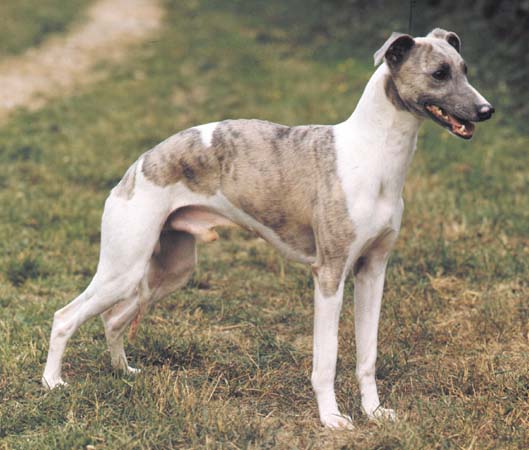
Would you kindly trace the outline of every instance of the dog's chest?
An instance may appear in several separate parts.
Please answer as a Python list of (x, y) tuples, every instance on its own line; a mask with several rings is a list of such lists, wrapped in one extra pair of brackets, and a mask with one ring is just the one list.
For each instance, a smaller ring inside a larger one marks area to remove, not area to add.
[(337, 171), (343, 190), (348, 213), (354, 227), (356, 238), (360, 243), (374, 240), (390, 231), (398, 232), (403, 209), (402, 190), (406, 174), (415, 144), (416, 136), (398, 130), (394, 137), (390, 136), (383, 140), (375, 133), (357, 128), (345, 128), (338, 126), (335, 128), (337, 161)]
[(403, 204), (400, 193), (389, 192), (389, 185), (382, 179), (375, 179), (373, 186), (360, 190), (354, 190), (350, 189), (344, 190), (346, 199), (348, 213), (354, 229), (355, 237), (354, 248), (360, 248), (364, 249), (370, 246), (369, 243), (377, 241), (380, 237), (386, 235), (390, 232), (398, 232), (403, 209)]

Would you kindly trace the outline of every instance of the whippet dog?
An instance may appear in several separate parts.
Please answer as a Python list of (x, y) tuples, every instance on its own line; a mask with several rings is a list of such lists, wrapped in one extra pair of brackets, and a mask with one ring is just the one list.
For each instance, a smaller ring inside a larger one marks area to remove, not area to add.
[(312, 380), (322, 424), (331, 428), (351, 428), (351, 419), (339, 412), (334, 391), (338, 326), (345, 280), (350, 271), (354, 273), (354, 308), (357, 358), (356, 369), (363, 411), (371, 418), (395, 418), (394, 410), (381, 408), (375, 382), (378, 325), (386, 266), (401, 225), (403, 183), (415, 150), (419, 126), (428, 117), (462, 139), (471, 139), (477, 121), (489, 119), (495, 110), (467, 81), (465, 64), (460, 54), (460, 39), (455, 33), (437, 29), (420, 38), (394, 33), (374, 55), (375, 66), (384, 61), (370, 79), (354, 113), (344, 122), (337, 125), (286, 126), (258, 120), (228, 120), (194, 127), (175, 134), (142, 155), (128, 170), (106, 200), (102, 221), (100, 257), (96, 273), (86, 290), (54, 315), (48, 357), (42, 381), (48, 389), (62, 384), (61, 362), (67, 341), (84, 322), (97, 315), (102, 316), (113, 367), (131, 372), (124, 350), (123, 335), (127, 327), (134, 324), (150, 305), (186, 283), (196, 263), (196, 242), (216, 240), (215, 227), (237, 225), (253, 231), (277, 248), (286, 258), (311, 265), (315, 289), (314, 347)]

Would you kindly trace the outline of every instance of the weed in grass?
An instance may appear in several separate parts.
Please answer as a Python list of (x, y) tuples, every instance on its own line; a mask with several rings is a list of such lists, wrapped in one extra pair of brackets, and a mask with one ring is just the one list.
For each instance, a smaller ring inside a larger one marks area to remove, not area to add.
[(13, 286), (18, 287), (24, 283), (28, 279), (35, 279), (46, 276), (48, 272), (43, 266), (42, 260), (33, 258), (30, 256), (26, 256), (21, 258), (13, 259), (9, 262), (6, 272), (7, 277)]

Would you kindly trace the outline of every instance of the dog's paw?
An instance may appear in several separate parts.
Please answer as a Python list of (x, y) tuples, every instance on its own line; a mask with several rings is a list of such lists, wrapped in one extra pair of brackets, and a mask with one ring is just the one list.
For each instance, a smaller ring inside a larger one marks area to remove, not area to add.
[(111, 361), (111, 365), (113, 370), (117, 373), (128, 375), (135, 375), (141, 372), (141, 370), (133, 367), (129, 366), (127, 361), (126, 358), (124, 358), (118, 357), (120, 358), (112, 359)]
[(41, 382), (44, 388), (50, 390), (54, 389), (58, 387), (65, 387), (69, 385), (64, 381), (60, 377), (55, 379), (49, 379), (49, 380), (44, 377), (42, 377)]
[(353, 430), (353, 425), (351, 417), (339, 414), (330, 414), (325, 416), (321, 417), (321, 421), (324, 427), (335, 430)]
[(125, 373), (129, 374), (130, 375), (136, 375), (140, 373), (141, 371), (141, 369), (136, 368), (129, 366), (126, 367)]
[(397, 419), (395, 411), (393, 409), (389, 409), (383, 408), (379, 406), (379, 407), (375, 409), (372, 413), (368, 414), (368, 418), (371, 420), (379, 420), (396, 421)]

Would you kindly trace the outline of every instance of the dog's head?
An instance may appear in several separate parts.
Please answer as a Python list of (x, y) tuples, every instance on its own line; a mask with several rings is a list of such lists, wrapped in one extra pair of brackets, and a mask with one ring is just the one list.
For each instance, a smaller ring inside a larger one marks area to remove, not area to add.
[(406, 110), (417, 116), (430, 118), (457, 136), (466, 139), (472, 138), (475, 127), (474, 122), (488, 120), (494, 112), (492, 105), (471, 86), (467, 79), (467, 67), (460, 53), (461, 41), (457, 34), (436, 28), (423, 38), (414, 38), (410, 35), (394, 33), (374, 55), (376, 66), (384, 59), (391, 72), (385, 82), (386, 95), (397, 108)]

